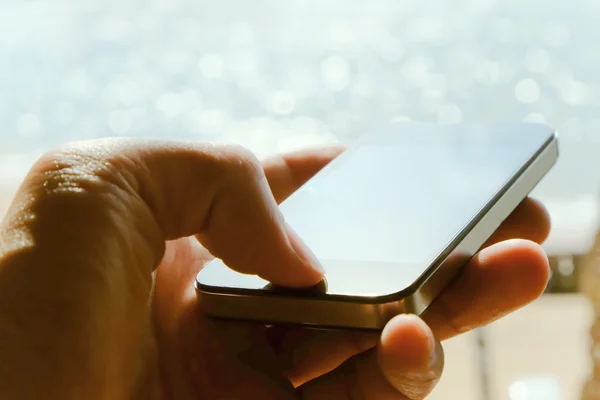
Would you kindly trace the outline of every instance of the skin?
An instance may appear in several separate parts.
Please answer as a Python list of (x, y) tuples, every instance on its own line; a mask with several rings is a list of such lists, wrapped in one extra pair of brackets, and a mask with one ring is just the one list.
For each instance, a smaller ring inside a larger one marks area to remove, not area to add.
[(0, 398), (92, 399), (246, 399), (421, 400), (434, 388), (443, 370), (444, 358), (440, 341), (487, 324), (533, 301), (543, 292), (549, 277), (548, 261), (539, 244), (547, 237), (550, 222), (544, 209), (537, 201), (526, 199), (467, 266), (462, 274), (421, 317), (401, 315), (391, 320), (381, 333), (321, 331), (206, 320), (192, 284), (197, 273), (215, 255), (240, 272), (256, 274), (276, 284), (299, 287), (318, 283), (323, 273), (316, 259), (281, 217), (277, 205), (343, 150), (339, 147), (312, 149), (260, 161), (243, 148), (140, 140), (102, 140), (77, 143), (46, 154), (34, 165), (18, 191), (0, 229)]

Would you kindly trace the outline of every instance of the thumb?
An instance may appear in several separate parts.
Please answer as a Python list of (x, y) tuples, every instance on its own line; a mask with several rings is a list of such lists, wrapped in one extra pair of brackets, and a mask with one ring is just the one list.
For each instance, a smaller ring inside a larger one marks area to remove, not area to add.
[[(196, 235), (205, 248), (214, 256), (220, 258), (228, 266), (242, 273), (255, 274), (266, 280), (277, 284), (297, 287), (314, 285), (322, 279), (323, 272), (317, 260), (301, 240), (285, 222), (270, 189), (261, 164), (253, 154), (240, 146), (220, 146), (192, 143), (163, 142), (143, 140), (111, 140), (110, 145), (102, 144), (103, 151), (110, 149), (109, 162), (120, 170), (124, 170), (133, 188), (148, 206), (166, 240)], [(88, 145), (95, 151), (94, 141)]]

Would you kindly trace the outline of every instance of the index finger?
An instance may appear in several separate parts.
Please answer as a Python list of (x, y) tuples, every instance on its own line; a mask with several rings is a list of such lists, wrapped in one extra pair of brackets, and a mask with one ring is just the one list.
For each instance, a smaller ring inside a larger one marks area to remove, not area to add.
[(278, 203), (282, 202), (324, 167), (345, 150), (345, 146), (341, 145), (331, 145), (331, 146), (315, 148), (308, 148), (294, 152), (270, 157), (262, 161), (263, 168), (273, 195)]

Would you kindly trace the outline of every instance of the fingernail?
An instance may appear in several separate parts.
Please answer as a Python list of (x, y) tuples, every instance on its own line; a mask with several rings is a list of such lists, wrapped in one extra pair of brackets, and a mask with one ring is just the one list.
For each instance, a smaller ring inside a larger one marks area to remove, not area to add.
[(436, 350), (437, 344), (433, 334), (430, 328), (422, 319), (415, 315), (413, 315), (413, 319), (414, 317), (422, 327), (423, 331), (427, 335), (428, 343), (429, 360), (435, 361), (436, 356), (437, 354)]
[(420, 325), (421, 330), (426, 337), (427, 337), (428, 345), (427, 361), (429, 366), (433, 365), (437, 361), (437, 357), (436, 346), (437, 346), (436, 341), (429, 327), (422, 319), (415, 315), (410, 314), (407, 316), (417, 324)]
[(298, 234), (294, 231), (292, 227), (286, 223), (285, 226), (288, 237), (291, 245), (295, 252), (301, 260), (305, 262), (309, 267), (318, 272), (321, 276), (325, 274), (325, 271), (322, 265), (315, 255), (308, 247), (303, 241)]
[(428, 395), (435, 386), (440, 378), (443, 366), (443, 352), (437, 352), (438, 348), (430, 328), (419, 318), (414, 315), (402, 315), (392, 319), (384, 329), (378, 348), (379, 353), (378, 362), (388, 381), (400, 391), (411, 395), (408, 397), (423, 399)]

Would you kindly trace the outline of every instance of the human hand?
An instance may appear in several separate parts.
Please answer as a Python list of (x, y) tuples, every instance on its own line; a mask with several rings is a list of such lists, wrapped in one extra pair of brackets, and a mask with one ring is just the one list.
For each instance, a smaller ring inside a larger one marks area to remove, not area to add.
[[(257, 324), (216, 323), (202, 317), (193, 287), (194, 276), (212, 257), (208, 250), (242, 272), (253, 273), (283, 285), (302, 286), (317, 282), (322, 276), (299, 239), (281, 222), (274, 200), (281, 201), (341, 151), (339, 147), (272, 158), (261, 167), (246, 151), (199, 145), (137, 141), (96, 141), (76, 145), (43, 158), (32, 170), (21, 188), (0, 230), (0, 390), (4, 397), (34, 397), (43, 393), (43, 398), (141, 398), (272, 399), (423, 398), (434, 386), (442, 370), (443, 356), (438, 341), (490, 322), (540, 296), (548, 278), (548, 263), (538, 244), (548, 233), (548, 219), (542, 207), (531, 199), (524, 202), (469, 265), (462, 276), (423, 316), (429, 327), (416, 317), (400, 316), (391, 321), (381, 335), (262, 326)], [(154, 289), (151, 277), (154, 270), (156, 275)]]

